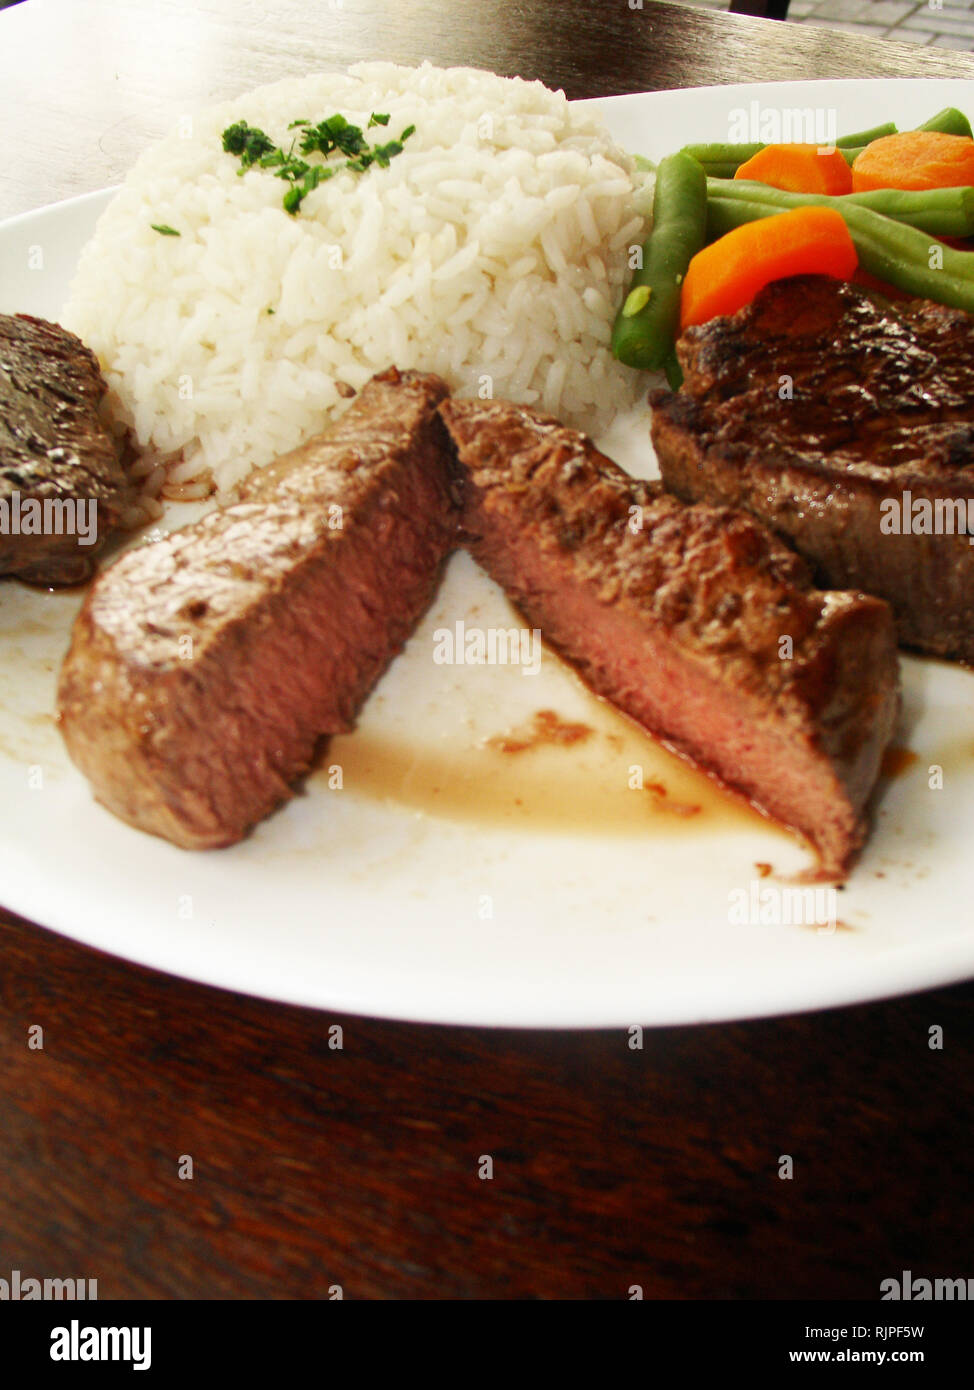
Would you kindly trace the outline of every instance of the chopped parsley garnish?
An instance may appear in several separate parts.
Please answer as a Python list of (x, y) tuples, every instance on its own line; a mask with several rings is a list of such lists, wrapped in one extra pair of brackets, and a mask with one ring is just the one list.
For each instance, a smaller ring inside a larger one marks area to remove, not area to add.
[(262, 156), (275, 149), (273, 141), (259, 128), (249, 126), (246, 121), (241, 120), (225, 129), (223, 133), (223, 149), (227, 152), (239, 156), (244, 166), (249, 167), (258, 161)]
[(301, 140), (300, 149), (302, 154), (318, 152), (326, 156), (337, 150), (351, 157), (357, 156), (368, 148), (368, 144), (360, 128), (350, 123), (340, 113), (335, 115), (315, 125), (305, 121), (300, 123), (304, 130)]
[[(242, 175), (254, 166), (274, 171), (274, 175), (292, 184), (283, 197), (283, 207), (291, 215), (296, 215), (305, 196), (344, 167), (356, 173), (364, 173), (372, 163), (388, 168), (392, 158), (403, 151), (403, 143), (415, 130), (415, 126), (407, 126), (398, 139), (370, 146), (361, 129), (338, 113), (316, 124), (303, 117), (290, 122), (288, 129), (302, 131), (297, 155), (294, 150), (299, 137), (294, 137), (288, 150), (276, 146), (266, 133), (242, 120), (226, 128), (223, 133), (223, 150), (240, 158), (241, 166), (237, 174)], [(344, 165), (311, 163), (300, 156), (318, 154), (326, 159), (337, 152), (346, 156)], [(367, 128), (388, 125), (390, 114), (371, 113)]]
[(179, 236), (182, 234), (179, 231), (165, 224), (150, 224), (151, 228), (161, 235), (168, 236)]

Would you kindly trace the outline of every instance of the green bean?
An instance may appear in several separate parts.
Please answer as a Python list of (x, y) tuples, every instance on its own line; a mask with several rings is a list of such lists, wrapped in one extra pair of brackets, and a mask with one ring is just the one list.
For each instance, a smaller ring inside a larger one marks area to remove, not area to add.
[(968, 237), (974, 234), (974, 188), (961, 186), (921, 191), (882, 189), (838, 196), (792, 193), (753, 181), (707, 179), (708, 197), (731, 198), (768, 204), (769, 212), (813, 204), (837, 207), (840, 211), (848, 203), (867, 207), (896, 221), (908, 224), (934, 236)]
[[(909, 294), (974, 313), (974, 267), (969, 253), (956, 251), (938, 242), (931, 243), (929, 234), (886, 217), (869, 207), (841, 200), (835, 200), (851, 234), (862, 269)], [(708, 200), (708, 237), (714, 239), (743, 224), (769, 215), (769, 203), (728, 197), (713, 197)]]
[(681, 152), (689, 155), (698, 161), (704, 168), (709, 177), (732, 177), (737, 168), (765, 147), (764, 143), (710, 143), (684, 146)]
[[(721, 178), (731, 178), (740, 166), (767, 146), (764, 142), (754, 143), (716, 143), (687, 145), (683, 149), (704, 166), (708, 177)], [(895, 133), (897, 129), (894, 123), (888, 122), (866, 130), (837, 138), (835, 143), (850, 164), (857, 154), (871, 141), (882, 136)]]
[[(765, 143), (725, 143), (688, 144), (683, 150), (702, 163), (709, 178), (732, 178), (738, 167), (766, 147)], [(865, 130), (838, 137), (835, 143), (850, 166), (866, 146), (876, 139), (897, 133), (897, 126), (892, 122), (887, 122)], [(947, 107), (916, 129), (971, 136), (972, 129), (968, 118), (956, 107)]]
[(740, 161), (732, 160), (725, 161), (713, 160), (701, 163), (708, 177), (727, 178), (733, 178), (741, 163), (746, 162), (746, 158)]
[(863, 147), (878, 138), (897, 133), (897, 126), (892, 122), (887, 122), (866, 130), (839, 137), (835, 141), (836, 147), (842, 149), (850, 147)]
[(661, 369), (672, 354), (679, 323), (681, 284), (691, 259), (704, 246), (706, 225), (706, 179), (701, 165), (684, 151), (661, 160), (655, 183), (652, 230), (642, 249), (642, 266), (635, 272), (628, 293), (614, 323), (611, 343), (615, 357), (630, 366), (650, 370)]
[(840, 205), (847, 201), (870, 209), (897, 222), (905, 224), (933, 236), (964, 238), (974, 235), (974, 187), (958, 186), (922, 191), (887, 189), (870, 190), (843, 196), (836, 200)]
[(934, 131), (949, 134), (972, 137), (972, 128), (970, 122), (964, 113), (954, 107), (947, 107), (916, 129), (927, 131)]
[(675, 346), (663, 363), (663, 368), (669, 385), (673, 391), (679, 390), (683, 383), (684, 375), (676, 355)]

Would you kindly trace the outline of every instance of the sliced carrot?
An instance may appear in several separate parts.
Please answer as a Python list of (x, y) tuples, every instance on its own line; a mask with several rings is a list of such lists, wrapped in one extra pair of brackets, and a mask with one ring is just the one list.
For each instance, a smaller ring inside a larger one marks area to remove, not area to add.
[(866, 146), (856, 158), (852, 167), (853, 187), (856, 192), (885, 188), (919, 191), (947, 187), (974, 185), (974, 138), (935, 131), (914, 130), (879, 138)]
[(681, 328), (703, 323), (716, 316), (731, 314), (750, 303), (759, 290), (772, 281), (802, 274), (823, 274), (849, 280), (857, 269), (858, 259), (852, 239), (840, 212), (830, 207), (808, 205), (740, 225), (699, 252), (691, 259), (681, 290)]
[(832, 195), (842, 195), (853, 192), (852, 174), (842, 152), (834, 148), (824, 153), (818, 145), (793, 143), (768, 145), (736, 169), (735, 179), (754, 180), (786, 191)]

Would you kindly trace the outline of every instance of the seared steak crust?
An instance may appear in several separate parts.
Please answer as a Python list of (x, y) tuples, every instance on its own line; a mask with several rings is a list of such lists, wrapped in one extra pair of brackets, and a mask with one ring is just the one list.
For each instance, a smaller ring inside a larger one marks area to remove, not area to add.
[[(678, 394), (663, 390), (652, 393), (652, 436), (666, 487), (686, 501), (698, 500), (744, 508), (771, 526), (813, 564), (818, 581), (831, 587), (858, 588), (883, 598), (894, 608), (901, 643), (943, 656), (974, 660), (974, 549), (967, 534), (896, 534), (891, 525), (902, 525), (902, 510), (970, 501), (965, 511), (974, 526), (974, 320), (962, 311), (924, 301), (888, 304), (856, 287), (825, 277), (803, 277), (770, 284), (746, 309), (687, 331), (677, 346), (686, 381)], [(891, 521), (891, 501), (899, 510), (901, 522)]]
[(118, 521), (131, 491), (114, 439), (99, 417), (99, 404), (107, 388), (96, 357), (77, 337), (57, 325), (25, 315), (0, 316), (0, 499), (13, 511), (26, 502), (58, 499), (97, 502), (97, 535), (93, 544), (80, 545), (76, 533), (0, 534), (0, 575), (12, 574), (34, 583), (53, 585), (71, 584), (87, 579), (94, 567), (94, 559)]
[(157, 542), (130, 550), (98, 578), (79, 615), (59, 683), (59, 718), (69, 752), (106, 806), (126, 821), (189, 849), (230, 845), (290, 794), (291, 784), (308, 770), (319, 736), (348, 730), (368, 693), (409, 635), (427, 605), (457, 530), (447, 439), (435, 408), (448, 389), (438, 377), (391, 369), (371, 381), (337, 425), (255, 475), (237, 502)]
[(726, 508), (684, 505), (655, 485), (634, 480), (581, 436), (548, 417), (505, 402), (447, 401), (440, 407), (464, 470), (463, 531), (472, 554), (507, 591), (528, 621), (574, 664), (588, 684), (687, 757), (808, 838), (828, 875), (842, 875), (861, 843), (866, 829), (864, 809), (895, 721), (898, 704), (898, 667), (891, 614), (884, 603), (855, 593), (824, 593), (813, 588), (804, 563), (746, 514)]

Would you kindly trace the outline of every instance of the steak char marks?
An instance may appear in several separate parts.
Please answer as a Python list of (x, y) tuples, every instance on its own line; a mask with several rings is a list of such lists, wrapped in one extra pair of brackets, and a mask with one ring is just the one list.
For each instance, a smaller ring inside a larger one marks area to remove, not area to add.
[(107, 808), (131, 824), (191, 849), (230, 845), (289, 795), (292, 783), (309, 769), (319, 736), (348, 731), (368, 693), (406, 640), (433, 595), (443, 561), (455, 542), (457, 519), (451, 488), (449, 445), (435, 408), (448, 390), (439, 377), (391, 369), (371, 381), (336, 426), (248, 479), (239, 503), (206, 514), (198, 522), (125, 554), (94, 583), (76, 622), (59, 685), (59, 719), (69, 752)]
[(449, 400), (440, 407), (464, 469), (463, 531), (472, 555), (507, 592), (529, 622), (576, 667), (590, 687), (776, 819), (801, 832), (816, 847), (824, 875), (842, 876), (866, 833), (865, 806), (898, 710), (898, 669), (893, 622), (887, 605), (860, 594), (816, 591), (803, 562), (746, 514), (725, 508), (686, 506), (653, 484), (634, 480), (581, 436), (548, 417), (509, 403)]
[[(974, 528), (974, 320), (962, 311), (919, 300), (893, 305), (828, 277), (801, 277), (770, 284), (741, 312), (686, 331), (676, 347), (686, 377), (681, 392), (653, 392), (653, 440), (666, 487), (681, 498), (744, 508), (773, 528), (812, 564), (819, 582), (835, 588), (858, 588), (887, 600), (895, 612), (901, 643), (937, 655), (974, 661), (974, 551), (963, 522)], [(913, 533), (902, 534), (904, 511), (912, 514)], [(915, 533), (916, 525), (937, 527), (941, 533)]]
[[(116, 526), (133, 492), (113, 437), (100, 418), (99, 405), (107, 388), (96, 357), (77, 337), (53, 323), (23, 315), (0, 315), (0, 500), (8, 518), (7, 534), (0, 534), (0, 575), (12, 574), (33, 583), (55, 586), (81, 582), (91, 576), (96, 556)], [(37, 531), (30, 511), (44, 519), (45, 505), (51, 522)], [(85, 503), (84, 535), (78, 523), (77, 504)]]

